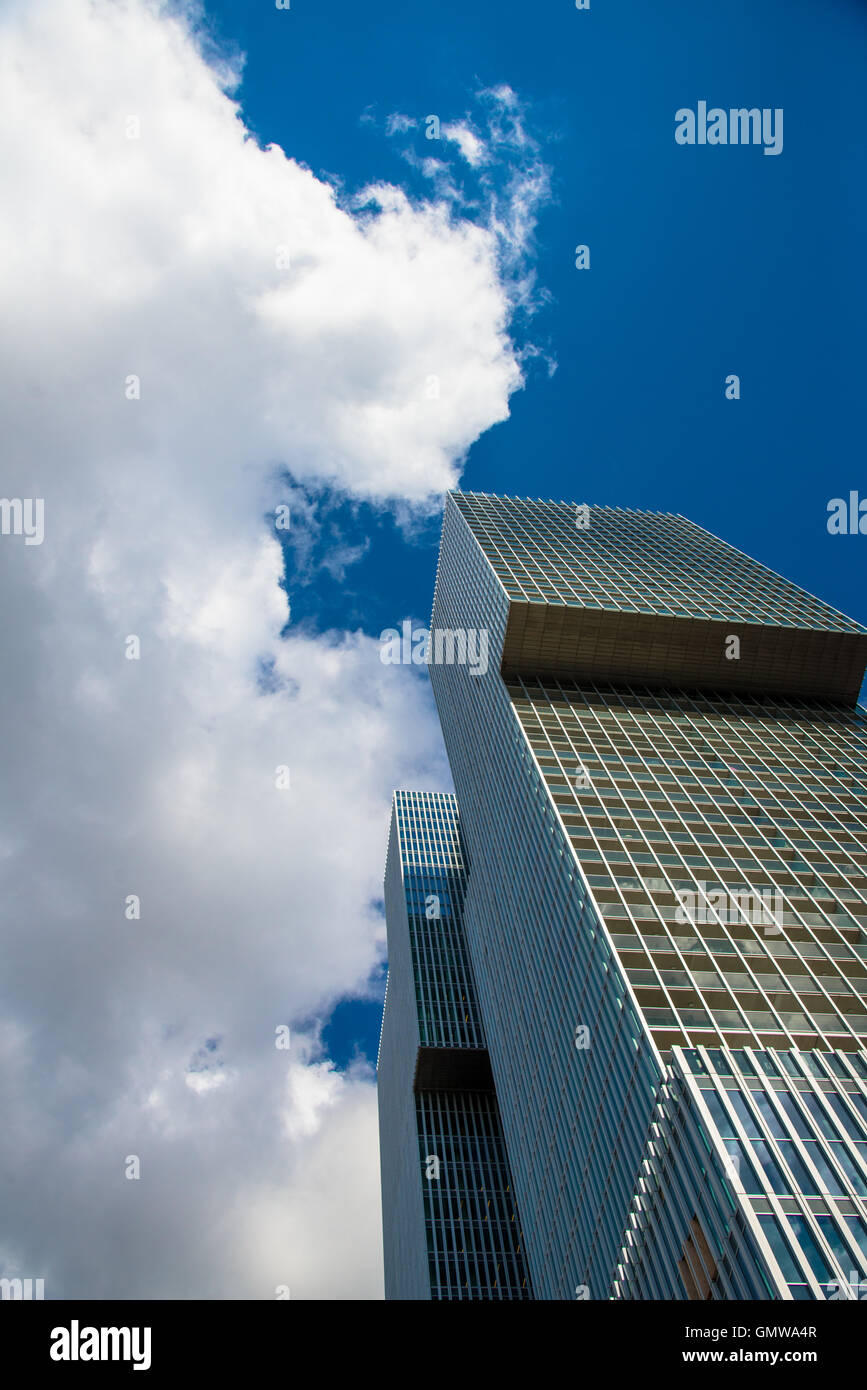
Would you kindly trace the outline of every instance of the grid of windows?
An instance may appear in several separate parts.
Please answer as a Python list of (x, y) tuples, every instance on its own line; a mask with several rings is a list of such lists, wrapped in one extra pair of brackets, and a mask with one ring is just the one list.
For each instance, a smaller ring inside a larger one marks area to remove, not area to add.
[(415, 1060), (435, 1049), (438, 1057), (488, 1056), (463, 929), (463, 910), (467, 877), (455, 797), (444, 794), (398, 790), (394, 799), (385, 888), (389, 951), (389, 969), (378, 1062), (386, 1297), (405, 1299), (525, 1299), (532, 1298), (496, 1097), (492, 1090), (472, 1089), (441, 1062), (420, 1082)]
[(455, 492), (449, 495), (467, 521), (492, 570), (511, 599), (673, 616), (715, 618), (767, 625), (816, 628), (839, 632), (867, 632), (858, 624), (680, 515), (607, 507), (587, 507), (582, 517), (574, 504)]
[[(379, 1082), (403, 1069), (401, 1119), (389, 1120), (393, 1151), (414, 1154), (394, 1176), (412, 1243), (403, 1252), (417, 1282), (422, 1240), (433, 1296), (497, 1298), (512, 1256), (525, 1262), (535, 1298), (573, 1298), (582, 1285), (591, 1298), (845, 1298), (865, 1272), (867, 1052), (867, 711), (848, 702), (863, 672), (866, 629), (680, 516), (455, 493), (447, 497), (431, 628), (487, 633), (488, 671), (434, 660), (431, 679), (461, 810), (461, 831), (450, 799), (399, 794), (386, 879), (390, 964)], [(424, 1093), (407, 1110), (406, 1055), (423, 1041), (466, 1049), (487, 1041), (496, 1092)], [(715, 691), (695, 653), (719, 620), (761, 626), (762, 658), (737, 694)], [(420, 1183), (421, 1164), (439, 1147), (451, 1154), (453, 1191)], [(666, 661), (652, 671), (644, 646), (658, 640), (658, 619), (692, 619), (665, 627)], [(483, 1098), (501, 1126), (492, 1147), (481, 1148)], [(817, 652), (846, 679), (805, 679)], [(406, 926), (392, 946), (393, 904), (399, 900)], [(525, 1234), (509, 1242), (513, 1193)], [(482, 1259), (475, 1254), (486, 1225), (497, 1232)], [(490, 1187), (499, 1152), (505, 1165), (495, 1201)], [(440, 929), (432, 926), (430, 896), (444, 912)], [(481, 1196), (496, 1215), (482, 1219)]]
[(863, 710), (782, 700), (545, 683), (526, 680), (509, 683), (515, 710), (645, 1017), (660, 1047), (729, 1041), (733, 1045), (812, 1047), (826, 1037), (834, 1048), (857, 1050), (867, 1035), (867, 723)]
[[(615, 1297), (754, 1297), (749, 1288), (764, 1288), (768, 1297), (799, 1299), (859, 1299), (867, 1287), (867, 1067), (863, 1054), (735, 1049), (677, 1049), (662, 1089), (641, 1178), (631, 1212), (614, 1289)], [(691, 1220), (705, 1233), (705, 1242), (691, 1239)]]
[(436, 1299), (464, 1299), (531, 1298), (531, 1293), (522, 1256), (521, 1234), (514, 1203), (496, 1099), (493, 1093), (437, 1093), (423, 1093), (416, 1096), (420, 1160), (428, 1174), (424, 1186), (424, 1210), (432, 1297)]
[(401, 790), (395, 793), (395, 817), (398, 834), (406, 914), (412, 958), (421, 1045), (485, 1047), (462, 924), (466, 872), (454, 796)]

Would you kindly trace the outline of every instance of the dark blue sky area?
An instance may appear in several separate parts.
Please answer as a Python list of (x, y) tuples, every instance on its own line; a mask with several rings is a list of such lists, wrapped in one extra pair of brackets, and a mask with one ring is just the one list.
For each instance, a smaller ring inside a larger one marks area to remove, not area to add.
[[(384, 119), (394, 111), (449, 121), (472, 111), (478, 88), (507, 82), (528, 106), (528, 120), (553, 174), (553, 198), (538, 222), (535, 271), (550, 300), (518, 333), (558, 361), (554, 375), (531, 363), (526, 389), (512, 398), (512, 416), (473, 445), (462, 480), (463, 488), (681, 512), (859, 620), (867, 621), (863, 578), (867, 537), (827, 534), (827, 502), (854, 489), (867, 496), (864, 444), (865, 200), (864, 81), (867, 5), (851, 0), (696, 0), (676, 5), (637, 0), (593, 0), (587, 13), (568, 3), (350, 3), (346, 0), (293, 0), (289, 12), (246, 0), (220, 0), (206, 9), (216, 37), (248, 54), (240, 97), (245, 119), (260, 138), (353, 191), (372, 179), (389, 179), (420, 195), (430, 192), (384, 135)], [(323, 573), (301, 589), (288, 574), (294, 621), (379, 632), (409, 614), (428, 619), (439, 527), (408, 543), (387, 516), (348, 508), (335, 514), (348, 539), (369, 538), (368, 554), (340, 580)], [(677, 145), (675, 111), (705, 100), (709, 106), (783, 108), (785, 141), (778, 157), (753, 147)], [(726, 401), (723, 383), (730, 372), (741, 378), (741, 400)], [(591, 269), (574, 269), (574, 247), (590, 245)], [(363, 1049), (375, 1057), (378, 1016)], [(421, 156), (431, 152), (421, 127), (415, 134)], [(459, 157), (442, 141), (436, 157)]]

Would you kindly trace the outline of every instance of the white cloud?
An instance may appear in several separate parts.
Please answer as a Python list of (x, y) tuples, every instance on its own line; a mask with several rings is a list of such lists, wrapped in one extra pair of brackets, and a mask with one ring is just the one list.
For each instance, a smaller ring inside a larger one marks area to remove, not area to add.
[[(321, 1014), (339, 996), (364, 989), (382, 954), (381, 881), (390, 793), (395, 784), (443, 785), (446, 774), (430, 700), (418, 673), (382, 665), (374, 639), (359, 632), (279, 636), (288, 618), (281, 553), (262, 516), (283, 498), (276, 465), (317, 489), (331, 483), (355, 497), (425, 508), (456, 480), (462, 455), (481, 432), (504, 417), (521, 377), (508, 331), (512, 292), (503, 281), (501, 231), (381, 185), (350, 209), (299, 163), (250, 139), (221, 74), (205, 63), (185, 22), (142, 0), (69, 0), (56, 7), (9, 3), (0, 20), (0, 150), (6, 177), (0, 220), (4, 369), (0, 378), (9, 495), (45, 498), (45, 542), (38, 548), (0, 537), (5, 688), (0, 857), (5, 914), (0, 1083), (0, 1168), (19, 1196), (4, 1218), (3, 1272), (45, 1277), (47, 1297), (268, 1297), (283, 1282), (299, 1297), (381, 1297), (375, 1096), (368, 1072), (334, 1073), (311, 1034), (295, 1033), (289, 1054), (274, 1048), (275, 1026)], [(325, 562), (340, 576), (365, 542), (344, 537)], [(128, 1154), (141, 1156), (141, 1179), (123, 1177)], [(124, 659), (128, 635), (140, 637), (141, 660)], [(124, 381), (138, 375), (142, 398), (126, 400)], [(124, 916), (128, 896), (141, 897), (140, 920)], [(275, 769), (290, 767), (291, 789), (277, 790)], [(440, 376), (439, 400), (425, 396), (429, 374)], [(128, 117), (140, 120), (140, 138), (127, 139)]]
[(420, 123), (417, 119), (402, 113), (396, 112), (389, 115), (386, 120), (386, 133), (390, 136), (396, 133), (403, 133), (408, 130), (416, 128)]
[(489, 156), (484, 143), (465, 121), (443, 125), (441, 131), (442, 137), (456, 144), (467, 163), (474, 167), (487, 162)]
[[(547, 297), (538, 291), (528, 259), (533, 250), (535, 229), (540, 209), (551, 200), (551, 170), (543, 159), (540, 144), (529, 128), (526, 105), (507, 83), (477, 91), (478, 121), (467, 115), (462, 119), (442, 122), (428, 146), (428, 134), (403, 145), (400, 155), (431, 182), (437, 199), (458, 214), (472, 214), (482, 222), (498, 250), (500, 273), (512, 301), (531, 311)], [(387, 119), (385, 129), (388, 136), (403, 136), (418, 123), (396, 112)], [(473, 176), (468, 186), (460, 180), (468, 172), (452, 159), (449, 145), (454, 145)], [(538, 351), (531, 346), (521, 361)], [(430, 154), (430, 150), (443, 151), (443, 158)]]

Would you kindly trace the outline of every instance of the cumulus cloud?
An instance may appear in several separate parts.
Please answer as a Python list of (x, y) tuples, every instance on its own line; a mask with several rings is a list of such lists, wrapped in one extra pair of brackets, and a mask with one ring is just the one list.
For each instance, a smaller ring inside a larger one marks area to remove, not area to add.
[[(199, 458), (217, 469), (228, 456), (237, 474), (247, 461), (278, 457), (299, 481), (328, 478), (362, 496), (430, 499), (456, 483), (458, 461), (481, 431), (505, 417), (520, 375), (507, 330), (496, 235), (484, 225), (454, 218), (442, 202), (414, 203), (395, 186), (373, 185), (342, 208), (333, 189), (274, 146), (262, 150), (246, 133), (239, 112), (178, 21), (160, 20), (139, 0), (77, 0), (48, 17), (35, 6), (7, 13), (0, 73), (7, 110), (15, 116), (3, 138), (7, 194), (3, 282), (12, 403), (25, 385), (43, 383), (45, 410), (89, 387), (75, 414), (73, 485), (80, 486), (80, 466), (115, 477), (145, 455), (153, 489), (167, 481), (187, 492), (201, 485)], [(46, 360), (39, 304), (50, 317), (55, 341), (75, 342), (74, 360)], [(123, 390), (128, 374), (140, 377), (140, 407), (131, 409)], [(434, 410), (424, 388), (430, 373), (441, 381)], [(178, 481), (177, 458), (190, 460)]]
[[(324, 1014), (338, 997), (366, 992), (382, 963), (381, 879), (390, 794), (396, 784), (444, 785), (447, 776), (427, 690), (416, 671), (382, 665), (375, 638), (358, 631), (293, 631), (282, 550), (267, 514), (291, 499), (294, 528), (319, 524), (297, 488), (328, 489), (398, 509), (427, 509), (458, 477), (464, 453), (482, 431), (505, 417), (522, 375), (508, 328), (515, 298), (502, 258), (508, 214), (463, 218), (448, 200), (418, 201), (383, 183), (348, 201), (281, 150), (251, 139), (232, 93), (238, 70), (204, 55), (188, 14), (141, 0), (71, 0), (52, 8), (12, 1), (0, 17), (0, 143), (6, 183), (0, 218), (3, 324), (0, 393), (7, 445), (6, 494), (46, 499), (44, 544), (0, 536), (5, 691), (0, 834), (5, 972), (0, 991), (0, 1168), (5, 1174), (0, 1273), (45, 1278), (47, 1297), (272, 1297), (279, 1283), (301, 1298), (382, 1296), (374, 1082), (364, 1064), (337, 1073), (313, 1027), (293, 1027), (290, 1050), (275, 1047), (275, 1029)], [(365, 548), (358, 536), (341, 539), (325, 562), (339, 577)], [(140, 1158), (141, 1178), (124, 1176), (129, 1156)], [(519, 177), (512, 200), (534, 199)]]

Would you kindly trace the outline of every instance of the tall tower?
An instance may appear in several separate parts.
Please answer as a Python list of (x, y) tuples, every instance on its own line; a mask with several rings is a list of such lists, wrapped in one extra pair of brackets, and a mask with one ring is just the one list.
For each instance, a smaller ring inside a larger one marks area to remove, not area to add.
[(466, 867), (454, 796), (397, 791), (394, 798), (385, 881), (389, 968), (378, 1063), (386, 1297), (397, 1299), (527, 1299), (531, 1295), (497, 1103), (462, 925)]
[(463, 921), (535, 1298), (852, 1298), (867, 1275), (867, 960), (867, 713), (855, 704), (867, 661), (867, 630), (680, 516), (455, 493), (447, 497), (433, 612), (430, 674), (452, 771), (469, 865)]

